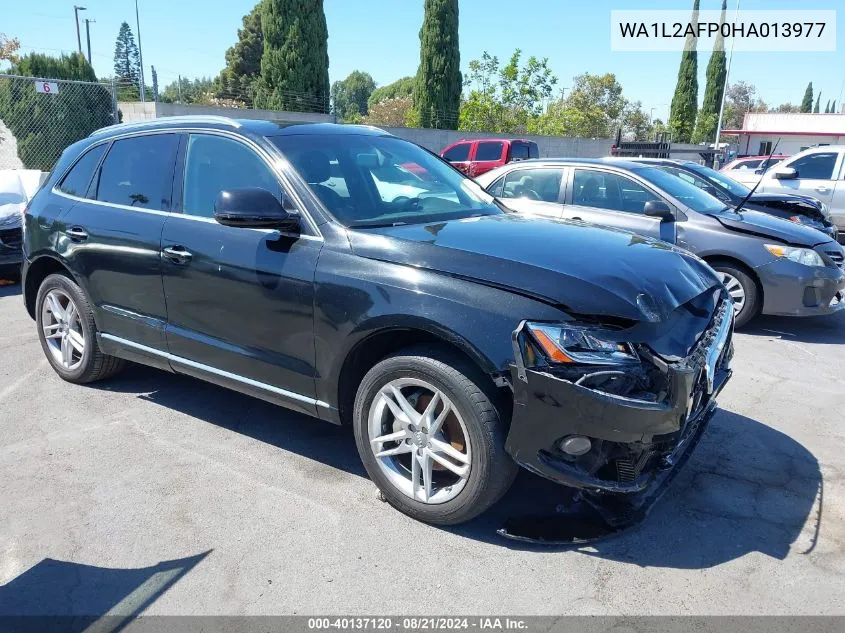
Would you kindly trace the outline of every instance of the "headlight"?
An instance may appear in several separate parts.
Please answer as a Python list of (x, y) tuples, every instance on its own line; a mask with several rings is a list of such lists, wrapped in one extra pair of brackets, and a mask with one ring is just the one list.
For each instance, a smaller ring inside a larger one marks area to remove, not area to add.
[(598, 327), (564, 324), (527, 323), (527, 328), (551, 361), (558, 363), (567, 363), (605, 365), (625, 364), (638, 362), (638, 357), (630, 345), (615, 340), (613, 331)]
[(822, 267), (826, 265), (822, 258), (812, 249), (792, 247), (780, 245), (766, 244), (765, 247), (770, 253), (780, 258), (785, 258), (797, 263), (809, 266), (815, 266)]

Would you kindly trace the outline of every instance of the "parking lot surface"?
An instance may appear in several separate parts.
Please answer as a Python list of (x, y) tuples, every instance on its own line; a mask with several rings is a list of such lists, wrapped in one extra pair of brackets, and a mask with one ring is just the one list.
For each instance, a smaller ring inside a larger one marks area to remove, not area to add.
[(501, 539), (495, 532), (516, 502), (554, 503), (556, 488), (523, 472), (503, 504), (467, 525), (445, 530), (412, 521), (378, 500), (356, 454), (353, 433), (193, 379), (135, 366), (103, 384), (76, 386), (62, 382), (48, 366), (16, 286), (0, 287), (0, 613), (72, 614), (130, 613), (167, 614), (845, 614), (845, 316), (807, 320), (762, 318), (736, 337), (735, 376), (720, 399), (721, 408), (694, 455), (645, 523), (616, 538), (581, 549), (532, 547)]

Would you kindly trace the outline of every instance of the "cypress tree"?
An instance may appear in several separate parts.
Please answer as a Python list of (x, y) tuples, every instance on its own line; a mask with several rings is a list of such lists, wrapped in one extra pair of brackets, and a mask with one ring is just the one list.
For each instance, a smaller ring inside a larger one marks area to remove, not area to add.
[(261, 61), (261, 76), (257, 84), (255, 104), (258, 108), (320, 112), (328, 113), (330, 91), (328, 70), (329, 62), (327, 45), (328, 33), (322, 0), (263, 0), (260, 11), (262, 32), (264, 40)]
[(815, 113), (819, 113), (820, 111), (820, 107), (821, 91), (820, 91), (817, 98), (813, 112)]
[(242, 18), (243, 28), (238, 29), (238, 41), (225, 52), (226, 67), (222, 70), (218, 79), (218, 96), (222, 98), (238, 98), (249, 99), (251, 95), (251, 90), (255, 81), (261, 73), (261, 61), (263, 53), (263, 34), (261, 26), (260, 1), (250, 12)]
[(836, 113), (836, 103), (835, 99), (832, 103), (831, 108), (831, 113)]
[[(724, 48), (724, 39), (720, 31), (715, 43), (712, 55), (708, 64), (706, 76), (707, 82), (702, 107), (698, 114), (695, 131), (693, 137), (693, 143), (709, 142), (714, 139), (723, 97), (727, 72), (726, 63), (726, 56)], [(723, 0), (720, 20), (721, 24), (725, 23), (727, 5), (727, 0)]]
[(425, 0), (424, 9), (424, 20), (419, 34), (421, 46), (419, 67), (415, 82), (413, 97), (414, 105), (419, 114), (421, 127), (430, 128), (453, 129), (457, 128), (462, 86), (458, 28), (459, 17), (458, 0)]
[(831, 111), (831, 103), (829, 99), (828, 101), (824, 112), (826, 113), (830, 113)]
[(806, 113), (812, 112), (813, 106), (813, 87), (812, 82), (809, 82), (804, 95), (801, 106), (801, 112)]
[[(697, 113), (698, 81), (697, 38), (693, 35), (688, 35), (686, 41), (680, 64), (676, 89), (672, 100), (670, 114), (670, 125), (673, 135), (673, 141), (683, 143), (690, 142), (693, 132)], [(691, 23), (697, 25), (700, 0), (694, 0)]]

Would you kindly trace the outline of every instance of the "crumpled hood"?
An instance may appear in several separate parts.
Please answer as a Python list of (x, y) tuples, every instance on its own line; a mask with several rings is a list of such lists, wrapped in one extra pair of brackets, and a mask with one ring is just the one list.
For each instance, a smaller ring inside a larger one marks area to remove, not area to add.
[(728, 211), (712, 214), (716, 219), (727, 228), (764, 237), (768, 237), (797, 246), (810, 247), (830, 241), (829, 237), (815, 229), (791, 222), (787, 220), (764, 213), (750, 210), (743, 210), (738, 213)]
[(509, 214), (373, 229), (350, 229), (349, 238), (355, 254), (370, 258), (429, 269), (518, 292), (561, 307), (576, 314), (613, 316), (641, 321), (659, 321), (679, 306), (720, 283), (711, 268), (700, 259), (669, 244), (623, 231), (585, 224)]
[(749, 200), (747, 209), (755, 209), (755, 205), (760, 205), (756, 208), (762, 210), (768, 207), (773, 207), (781, 209), (793, 211), (796, 215), (804, 215), (819, 220), (830, 221), (830, 215), (828, 211), (826, 214), (824, 208), (821, 202), (808, 196), (791, 194), (773, 193), (754, 193)]

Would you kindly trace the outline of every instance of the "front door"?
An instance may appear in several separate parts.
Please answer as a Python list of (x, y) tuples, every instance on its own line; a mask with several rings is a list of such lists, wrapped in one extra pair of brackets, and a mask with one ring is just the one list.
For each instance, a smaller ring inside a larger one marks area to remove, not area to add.
[[(775, 180), (774, 183), (784, 192), (808, 195), (821, 201), (828, 205), (832, 205), (836, 183), (836, 179), (841, 170), (842, 152), (833, 151), (820, 149), (791, 161), (786, 161), (781, 165), (785, 168), (793, 168), (797, 173), (797, 177), (793, 179)], [(774, 167), (775, 171), (781, 166)]]
[(646, 203), (650, 201), (662, 201), (661, 197), (650, 189), (633, 179), (618, 173), (598, 168), (583, 168), (577, 167), (572, 169), (571, 182), (563, 215), (566, 219), (573, 219), (622, 229), (672, 243), (676, 242), (676, 223), (645, 215), (644, 210)]
[(229, 227), (218, 224), (213, 217), (213, 202), (221, 190), (257, 186), (271, 191), (281, 199), (282, 187), (273, 170), (255, 148), (228, 136), (201, 133), (188, 135), (181, 172), (181, 212), (169, 215), (162, 234), (162, 267), (168, 318), (167, 341), (175, 370), (226, 383), (234, 382), (257, 395), (314, 415), (315, 357), (313, 326), (314, 276), (322, 239), (304, 229), (301, 235), (281, 234), (276, 230)]

